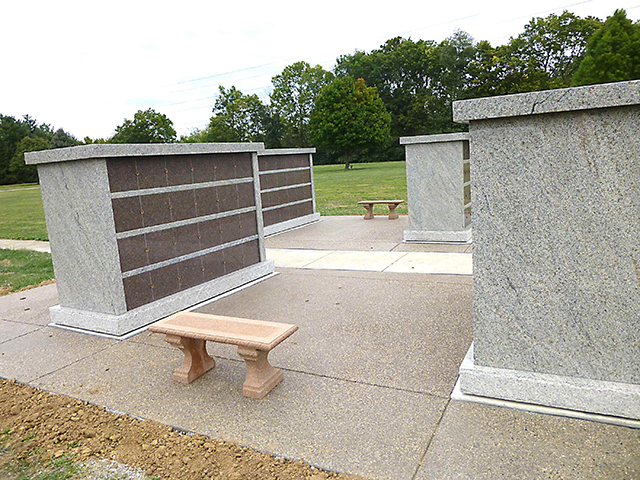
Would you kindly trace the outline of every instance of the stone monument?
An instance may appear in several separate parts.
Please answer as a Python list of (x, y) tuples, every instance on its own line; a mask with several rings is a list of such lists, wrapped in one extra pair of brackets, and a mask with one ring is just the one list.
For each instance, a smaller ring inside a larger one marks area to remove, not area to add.
[(405, 145), (408, 204), (409, 216), (409, 228), (404, 231), (404, 241), (409, 242), (467, 242), (471, 240), (471, 211), (469, 146), (468, 133), (454, 133), (450, 134), (404, 137), (400, 137), (400, 144)]
[(53, 324), (120, 336), (166, 316), (272, 273), (274, 268), (273, 262), (266, 261), (257, 152), (265, 149), (261, 143), (248, 144), (182, 144), (90, 145), (27, 153), (25, 163), (37, 165), (60, 303), (50, 310)]
[(313, 156), (315, 148), (297, 149), (270, 149), (261, 151), (258, 155), (265, 235), (272, 235), (293, 228), (308, 224), (319, 220), (320, 216), (316, 211), (315, 195), (313, 177)]
[(459, 372), (462, 393), (640, 420), (640, 81), (633, 81), (454, 102), (454, 121), (468, 122), (473, 164), (472, 191), (474, 210), (474, 342)]

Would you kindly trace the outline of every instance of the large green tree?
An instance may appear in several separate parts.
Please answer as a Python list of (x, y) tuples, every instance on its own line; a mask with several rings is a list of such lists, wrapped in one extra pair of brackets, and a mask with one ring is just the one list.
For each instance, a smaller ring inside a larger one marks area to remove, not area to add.
[(264, 125), (267, 114), (267, 109), (257, 95), (246, 95), (233, 86), (229, 89), (219, 86), (220, 93), (215, 102), (213, 112), (208, 128), (203, 131), (199, 132), (200, 141), (209, 142), (249, 142), (262, 141), (264, 137)]
[(157, 112), (153, 109), (148, 109), (144, 111), (140, 110), (134, 114), (133, 120), (125, 119), (124, 123), (116, 128), (116, 133), (107, 141), (110, 143), (172, 143), (176, 141), (176, 132), (173, 126), (173, 122), (165, 115)]
[(640, 79), (640, 25), (628, 19), (624, 10), (619, 9), (595, 32), (589, 41), (584, 58), (580, 64), (573, 78), (572, 85), (583, 85)]
[(553, 14), (543, 18), (533, 18), (525, 27), (524, 32), (516, 37), (512, 37), (506, 45), (495, 47), (484, 41), (477, 44), (475, 56), (471, 60), (468, 67), (470, 77), (465, 95), (468, 98), (516, 93), (566, 87), (570, 85), (573, 76), (584, 55), (589, 39), (602, 23), (597, 18), (591, 17), (581, 18), (566, 11), (559, 15)]
[(323, 88), (316, 99), (315, 105), (310, 117), (310, 132), (317, 145), (330, 151), (343, 153), (345, 163), (345, 169), (349, 169), (352, 155), (385, 143), (389, 138), (391, 118), (377, 92), (376, 87), (367, 87), (362, 78), (355, 80), (351, 77), (336, 78), (331, 84)]
[(320, 65), (312, 66), (305, 62), (301, 61), (288, 66), (278, 75), (272, 77), (273, 90), (270, 96), (271, 106), (273, 113), (271, 119), (276, 123), (272, 125), (272, 131), (276, 128), (280, 128), (282, 137), (282, 145), (289, 147), (305, 147), (309, 145), (308, 125), (316, 97), (324, 86), (328, 85), (333, 78), (333, 74), (323, 69)]

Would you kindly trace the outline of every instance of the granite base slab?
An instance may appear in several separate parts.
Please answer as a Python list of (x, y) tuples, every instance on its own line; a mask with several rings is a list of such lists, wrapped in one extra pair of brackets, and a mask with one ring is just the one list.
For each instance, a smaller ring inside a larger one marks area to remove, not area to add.
[(265, 236), (275, 235), (279, 233), (312, 223), (316, 222), (320, 220), (320, 213), (315, 213), (299, 217), (275, 224), (264, 227), (264, 232)]
[(594, 380), (589, 379), (481, 366), (475, 364), (472, 344), (460, 368), (460, 390), (462, 394), (526, 403), (595, 414), (640, 420), (640, 385)]
[(52, 324), (56, 326), (72, 327), (82, 330), (118, 336), (122, 336), (126, 334), (193, 305), (215, 297), (243, 285), (270, 274), (274, 272), (274, 261), (267, 260), (217, 279), (202, 284), (127, 312), (121, 315), (114, 315), (75, 309), (58, 305), (50, 308)]
[(471, 242), (472, 236), (472, 229), (470, 225), (468, 228), (460, 231), (435, 231), (413, 230), (404, 230), (403, 238), (405, 242), (421, 243), (439, 242), (467, 243)]

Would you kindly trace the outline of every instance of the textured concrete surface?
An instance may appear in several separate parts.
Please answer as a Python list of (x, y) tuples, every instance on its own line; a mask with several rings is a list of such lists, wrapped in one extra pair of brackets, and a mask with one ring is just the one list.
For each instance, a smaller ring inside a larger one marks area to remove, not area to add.
[(372, 220), (364, 220), (364, 208), (363, 216), (322, 217), (319, 222), (304, 227), (267, 238), (266, 243), (266, 248), (289, 248), (345, 251), (360, 250), (390, 251), (403, 242), (403, 230), (407, 228), (408, 219), (407, 215), (401, 215), (398, 219), (389, 221), (386, 216), (377, 216)]
[(56, 284), (53, 284), (0, 297), (0, 320), (15, 322), (26, 324), (43, 326), (50, 323), (49, 308), (59, 303)]
[(372, 271), (402, 273), (472, 275), (472, 261), (471, 254), (448, 252), (407, 252), (353, 251), (349, 252), (339, 251), (280, 249), (268, 249), (268, 258), (274, 260), (276, 267), (289, 268)]
[(384, 270), (385, 272), (408, 273), (437, 274), (472, 275), (472, 255), (468, 253), (426, 252), (414, 252), (408, 253)]
[(22, 323), (11, 322), (0, 320), (0, 344), (21, 336), (29, 333), (41, 327), (33, 325)]
[(462, 402), (451, 401), (417, 475), (415, 480), (442, 479), (550, 478), (575, 479), (629, 479), (640, 478), (640, 430), (601, 424), (597, 423)]
[(433, 431), (447, 400), (413, 393), (285, 370), (283, 382), (261, 401), (250, 400), (242, 396), (242, 385), (246, 371), (243, 363), (217, 358), (215, 368), (189, 385), (174, 383), (170, 376), (181, 352), (132, 343), (122, 343), (113, 349), (96, 354), (90, 362), (79, 363), (37, 382), (41, 387), (68, 394), (121, 411), (250, 446), (269, 453), (300, 459), (331, 470), (348, 471), (372, 478), (390, 479), (411, 478), (422, 455), (423, 446)]
[[(300, 459), (333, 470), (363, 475), (372, 479), (407, 480), (434, 478), (636, 478), (639, 474), (640, 430), (459, 402), (449, 400), (460, 364), (471, 340), (471, 277), (455, 275), (410, 275), (399, 273), (278, 268), (281, 274), (199, 309), (219, 314), (298, 324), (301, 330), (273, 351), (269, 360), (284, 371), (284, 381), (262, 400), (256, 402), (241, 395), (246, 368), (233, 347), (215, 344), (207, 346), (218, 366), (186, 386), (172, 381), (172, 373), (182, 360), (182, 353), (164, 342), (163, 336), (145, 332), (121, 342), (43, 327), (48, 319), (48, 308), (57, 303), (55, 284), (0, 298), (0, 332), (0, 377), (11, 375), (47, 390), (72, 395), (110, 408), (242, 444), (283, 457)], [(383, 241), (393, 235), (401, 240), (403, 226), (377, 237)], [(320, 244), (336, 230), (329, 228), (317, 238)], [(343, 226), (359, 227), (352, 216)], [(284, 242), (291, 232), (277, 236)]]

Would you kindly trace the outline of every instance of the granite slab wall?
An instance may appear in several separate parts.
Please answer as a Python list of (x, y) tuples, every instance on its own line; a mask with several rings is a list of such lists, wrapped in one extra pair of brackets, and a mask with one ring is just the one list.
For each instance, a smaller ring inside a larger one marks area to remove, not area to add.
[(400, 144), (405, 145), (409, 223), (409, 228), (404, 231), (404, 241), (409, 242), (467, 242), (471, 239), (470, 152), (467, 132), (447, 134), (406, 137), (400, 137)]
[(263, 214), (264, 230), (267, 236), (279, 233), (286, 230), (314, 222), (319, 220), (320, 214), (316, 212), (315, 195), (313, 179), (313, 158), (314, 148), (307, 149), (271, 149), (260, 151), (258, 157)]
[(213, 297), (273, 272), (273, 263), (266, 261), (257, 152), (263, 150), (262, 144), (183, 144), (179, 145), (94, 145), (28, 153), (27, 164), (37, 164), (60, 302), (51, 312), (53, 323), (119, 336), (180, 310)]
[(473, 159), (472, 196), (474, 208), (474, 352), (461, 367), (460, 385), (464, 393), (636, 419), (640, 419), (640, 187), (640, 81), (635, 81), (454, 102), (455, 121), (468, 122)]

